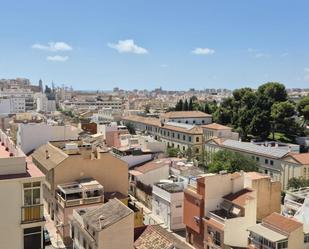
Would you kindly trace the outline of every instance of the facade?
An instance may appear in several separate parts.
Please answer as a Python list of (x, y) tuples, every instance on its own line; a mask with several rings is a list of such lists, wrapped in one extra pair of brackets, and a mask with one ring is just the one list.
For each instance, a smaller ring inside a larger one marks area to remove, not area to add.
[(195, 124), (186, 123), (180, 122), (173, 122), (163, 118), (167, 122), (160, 121), (160, 119), (154, 118), (150, 118), (138, 116), (130, 116), (123, 119), (124, 123), (129, 123), (133, 125), (136, 131), (143, 132), (152, 136), (157, 140), (165, 143), (167, 147), (180, 149), (179, 150), (185, 154), (190, 147), (192, 155), (197, 157), (202, 155), (203, 145), (203, 131), (201, 127)]
[(212, 116), (208, 114), (198, 111), (174, 111), (176, 112), (171, 112), (165, 113), (160, 115), (160, 121), (164, 123), (169, 122), (182, 123), (186, 124), (199, 125), (210, 124), (212, 121)]
[(275, 181), (281, 181), (282, 189), (286, 189), (289, 179), (296, 177), (296, 178), (303, 177), (309, 180), (309, 153), (292, 153), (286, 150), (277, 147), (273, 147), (254, 144), (249, 142), (244, 142), (228, 139), (213, 138), (209, 140), (205, 143), (205, 152), (207, 156), (207, 160), (211, 161), (214, 153), (219, 150), (223, 149), (240, 153), (246, 156), (250, 157), (258, 162), (259, 168), (262, 172), (271, 176)]
[(148, 162), (141, 166), (135, 168), (129, 171), (130, 193), (138, 199), (146, 204), (146, 206), (151, 207), (152, 203), (152, 188), (153, 184), (158, 182), (163, 179), (168, 179), (169, 175), (170, 160), (166, 159), (159, 159), (152, 161)]
[(273, 182), (269, 176), (254, 172), (245, 173), (243, 172), (238, 172), (231, 174), (222, 173), (220, 174), (206, 174), (191, 180), (184, 192), (184, 222), (186, 226), (187, 238), (188, 242), (197, 248), (209, 248), (213, 249), (226, 248), (243, 248), (247, 247), (248, 228), (256, 224), (256, 221), (260, 221), (274, 211), (280, 211), (280, 201), (281, 193), (280, 182)]
[(48, 143), (46, 142), (54, 141), (77, 140), (81, 131), (81, 130), (73, 126), (69, 125), (53, 125), (45, 123), (19, 123), (17, 132), (16, 136), (18, 145), (26, 154), (38, 148), (42, 145)]
[(164, 221), (164, 225), (170, 230), (180, 230), (185, 228), (183, 221), (183, 212), (184, 186), (182, 183), (166, 182), (160, 182), (153, 185), (152, 194), (152, 213), (160, 217)]
[(34, 96), (36, 103), (36, 110), (40, 112), (45, 112), (45, 113), (49, 112), (53, 112), (56, 111), (56, 101), (54, 100), (49, 100), (46, 95), (46, 94), (39, 92), (41, 93), (36, 93)]
[(302, 223), (292, 218), (285, 217), (277, 213), (273, 213), (263, 219), (261, 223), (248, 228), (249, 233), (250, 231), (248, 249), (255, 249), (257, 248), (262, 249), (309, 249), (309, 231), (305, 231)]
[[(46, 176), (46, 180), (43, 185), (43, 192), (44, 202), (52, 219), (56, 221), (59, 209), (57, 209), (59, 202), (57, 191), (57, 186), (67, 183), (74, 182), (79, 179), (93, 178), (104, 187), (104, 192), (118, 192), (127, 197), (128, 191), (128, 165), (123, 161), (115, 157), (110, 153), (101, 151), (99, 148), (92, 148), (90, 145), (82, 143), (81, 141), (69, 144), (65, 141), (61, 143), (59, 142), (53, 144), (49, 143), (38, 148), (32, 155), (33, 161)], [(63, 224), (61, 225), (65, 226), (68, 224)]]
[(75, 249), (118, 249), (122, 248), (129, 249), (133, 249), (134, 237), (134, 221), (133, 212), (120, 201), (117, 199), (113, 199), (108, 202), (98, 207), (77, 209), (73, 211), (73, 216), (70, 223), (71, 233), (71, 237), (73, 241), (73, 245)]
[(15, 146), (11, 140), (0, 130), (0, 137), (1, 141), (0, 150), (0, 196), (1, 200), (0, 209), (1, 209), (0, 216), (0, 234), (1, 248), (28, 249), (41, 249), (44, 245), (44, 235), (43, 230), (45, 222), (43, 212), (42, 185), (45, 177), (32, 162), (30, 158), (27, 158), (20, 148)]
[(73, 210), (77, 208), (86, 208), (88, 207), (102, 205), (104, 201), (104, 187), (92, 178), (84, 178), (68, 183), (60, 184), (57, 186), (56, 195), (57, 202), (56, 205), (55, 222), (59, 228), (59, 233), (62, 238), (64, 238), (66, 244), (70, 244), (71, 242), (69, 239), (70, 235), (69, 226), (66, 224), (69, 224), (69, 217), (73, 215)]

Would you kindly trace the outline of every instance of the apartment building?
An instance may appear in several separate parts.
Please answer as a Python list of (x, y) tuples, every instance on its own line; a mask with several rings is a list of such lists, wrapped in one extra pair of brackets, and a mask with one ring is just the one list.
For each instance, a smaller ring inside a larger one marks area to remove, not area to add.
[(170, 230), (181, 230), (185, 228), (183, 221), (183, 211), (184, 189), (184, 183), (175, 182), (161, 181), (153, 185), (152, 194), (152, 213), (158, 216), (164, 221), (164, 225)]
[(257, 161), (259, 166), (260, 171), (271, 176), (275, 181), (281, 181), (282, 189), (286, 189), (289, 179), (296, 177), (296, 178), (303, 177), (309, 180), (309, 153), (300, 153), (290, 152), (284, 148), (259, 145), (249, 142), (243, 142), (235, 140), (222, 138), (215, 138), (208, 140), (205, 144), (205, 151), (207, 156), (207, 160), (211, 161), (215, 152), (221, 149), (237, 152), (249, 157)]
[(151, 207), (152, 203), (152, 188), (153, 184), (158, 182), (163, 179), (168, 179), (169, 175), (170, 160), (166, 159), (159, 159), (152, 161), (148, 162), (141, 166), (135, 168), (129, 171), (130, 193), (138, 199), (146, 204), (146, 206)]
[(49, 100), (46, 95), (46, 94), (39, 92), (41, 93), (36, 93), (35, 92), (34, 97), (36, 104), (36, 110), (39, 112), (43, 112), (47, 113), (48, 112), (52, 112), (56, 111), (56, 101), (54, 100)]
[[(126, 123), (131, 123), (137, 131), (146, 133), (152, 136), (157, 140), (161, 141), (165, 143), (167, 147), (176, 148), (185, 153), (189, 147), (192, 151), (192, 154), (197, 157), (202, 154), (203, 146), (203, 131), (200, 125), (196, 125), (202, 121), (197, 122), (198, 119), (196, 118), (195, 122), (190, 120), (195, 118), (195, 115), (190, 115), (191, 112), (186, 112), (187, 114), (184, 119), (172, 119), (162, 118), (161, 120), (156, 118), (150, 118), (138, 116), (132, 116), (126, 117), (122, 120)], [(211, 117), (207, 116), (204, 121), (205, 125), (210, 120), (211, 123)], [(182, 111), (180, 115), (184, 115)]]
[(73, 210), (73, 216), (70, 223), (71, 232), (71, 236), (73, 243), (75, 249), (118, 249), (122, 248), (129, 249), (133, 249), (134, 237), (134, 222), (133, 211), (131, 210), (120, 201), (117, 199), (113, 199), (98, 207), (84, 208)]
[[(206, 174), (191, 180), (184, 192), (184, 223), (186, 227), (187, 237), (188, 242), (197, 248), (225, 248), (242, 248), (247, 247), (248, 228), (256, 224), (257, 217), (263, 217), (279, 207), (280, 211), (280, 191), (274, 191), (279, 187), (273, 187), (264, 179), (271, 179), (255, 175), (256, 173), (247, 175), (244, 172), (229, 174), (223, 172), (219, 174)], [(267, 192), (263, 192), (268, 186), (274, 190), (268, 190), (274, 194)], [(267, 211), (263, 210), (263, 206), (267, 207)]]
[(80, 134), (82, 130), (78, 128), (71, 125), (64, 125), (52, 124), (43, 122), (39, 123), (18, 123), (17, 125), (16, 142), (21, 149), (27, 154), (32, 151), (49, 142), (56, 141), (74, 140), (78, 140)]
[(65, 183), (57, 185), (56, 194), (56, 203), (55, 222), (58, 226), (58, 231), (60, 235), (64, 240), (64, 244), (71, 244), (70, 236), (69, 221), (69, 217), (73, 215), (73, 210), (77, 208), (89, 208), (87, 207), (102, 205), (104, 201), (104, 187), (93, 178), (83, 178), (77, 180), (73, 182)]
[(212, 121), (212, 115), (208, 114), (198, 111), (176, 111), (172, 112), (168, 112), (160, 115), (160, 121), (164, 123), (168, 122), (172, 122), (188, 124), (203, 125), (210, 124)]
[[(46, 176), (46, 180), (43, 185), (43, 192), (44, 202), (52, 219), (56, 221), (56, 215), (59, 209), (57, 209), (59, 202), (57, 188), (63, 184), (75, 182), (79, 179), (93, 178), (104, 187), (104, 192), (118, 192), (127, 197), (128, 191), (128, 165), (123, 161), (113, 156), (111, 153), (104, 151), (97, 147), (93, 147), (89, 144), (86, 144), (81, 141), (76, 141), (73, 143), (68, 143), (66, 140), (61, 142), (48, 143), (38, 148), (32, 155), (33, 161), (37, 166)], [(61, 225), (65, 226), (68, 224), (63, 224)]]
[(264, 218), (261, 223), (248, 228), (249, 233), (249, 240), (248, 249), (307, 249), (309, 248), (309, 230), (304, 228), (303, 224), (295, 219), (283, 216), (277, 213), (272, 213), (272, 214)]
[(45, 222), (43, 212), (42, 185), (45, 178), (44, 174), (32, 163), (31, 158), (27, 158), (20, 148), (15, 145), (6, 134), (0, 131), (0, 197), (1, 201), (0, 208), (0, 248), (28, 249), (40, 249), (44, 247), (44, 235), (43, 230)]

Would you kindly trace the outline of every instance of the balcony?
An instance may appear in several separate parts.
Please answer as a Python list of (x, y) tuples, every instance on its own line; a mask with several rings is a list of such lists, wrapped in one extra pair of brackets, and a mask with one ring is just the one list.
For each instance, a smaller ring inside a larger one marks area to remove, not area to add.
[(58, 185), (57, 188), (56, 197), (58, 202), (63, 208), (83, 205), (97, 203), (103, 203), (104, 199), (104, 195), (103, 186), (93, 179), (89, 178), (90, 179), (84, 179), (76, 182)]
[(25, 206), (21, 207), (21, 222), (22, 224), (35, 222), (44, 221), (43, 208), (43, 204), (37, 204), (39, 205)]

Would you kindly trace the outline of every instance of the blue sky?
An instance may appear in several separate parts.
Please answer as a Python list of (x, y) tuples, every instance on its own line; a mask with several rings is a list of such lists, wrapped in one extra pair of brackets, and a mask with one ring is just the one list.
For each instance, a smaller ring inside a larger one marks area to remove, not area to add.
[(34, 0), (20, 1), (14, 0), (6, 1), (0, 0), (1, 13), (0, 18), (0, 78), (28, 77), (36, 84), (41, 77), (45, 84), (53, 81), (58, 85), (65, 84), (76, 89), (111, 89), (116, 86), (126, 89), (150, 89), (161, 86), (165, 89), (187, 89), (193, 87), (197, 89), (212, 88), (234, 88), (246, 86), (256, 87), (260, 84), (269, 81), (280, 81), (288, 87), (309, 87), (309, 0), (215, 0), (211, 1), (205, 0), (96, 0)]

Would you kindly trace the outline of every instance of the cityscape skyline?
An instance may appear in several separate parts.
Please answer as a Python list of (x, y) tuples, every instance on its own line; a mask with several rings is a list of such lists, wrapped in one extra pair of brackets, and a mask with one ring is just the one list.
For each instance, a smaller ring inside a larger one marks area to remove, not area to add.
[(162, 86), (168, 90), (183, 90), (191, 88), (201, 89), (208, 88), (226, 88), (233, 89), (245, 86), (254, 87), (269, 81), (281, 82), (288, 88), (296, 87), (305, 88), (309, 81), (309, 63), (307, 59), (309, 52), (307, 42), (309, 34), (301, 28), (309, 24), (309, 18), (306, 13), (309, 3), (305, 1), (298, 1), (297, 5), (292, 6), (285, 2), (280, 1), (248, 3), (244, 1), (232, 2), (224, 1), (220, 3), (197, 1), (195, 5), (176, 1), (144, 3), (140, 1), (125, 3), (118, 1), (95, 1), (90, 5), (76, 0), (74, 4), (57, 1), (50, 3), (41, 3), (37, 0), (20, 3), (13, 1), (2, 4), (3, 10), (0, 25), (3, 35), (1, 42), (0, 71), (0, 78), (26, 77), (36, 84), (42, 77), (44, 82), (54, 82), (67, 85), (82, 90), (96, 89), (105, 90), (117, 86), (123, 89), (153, 89)]

